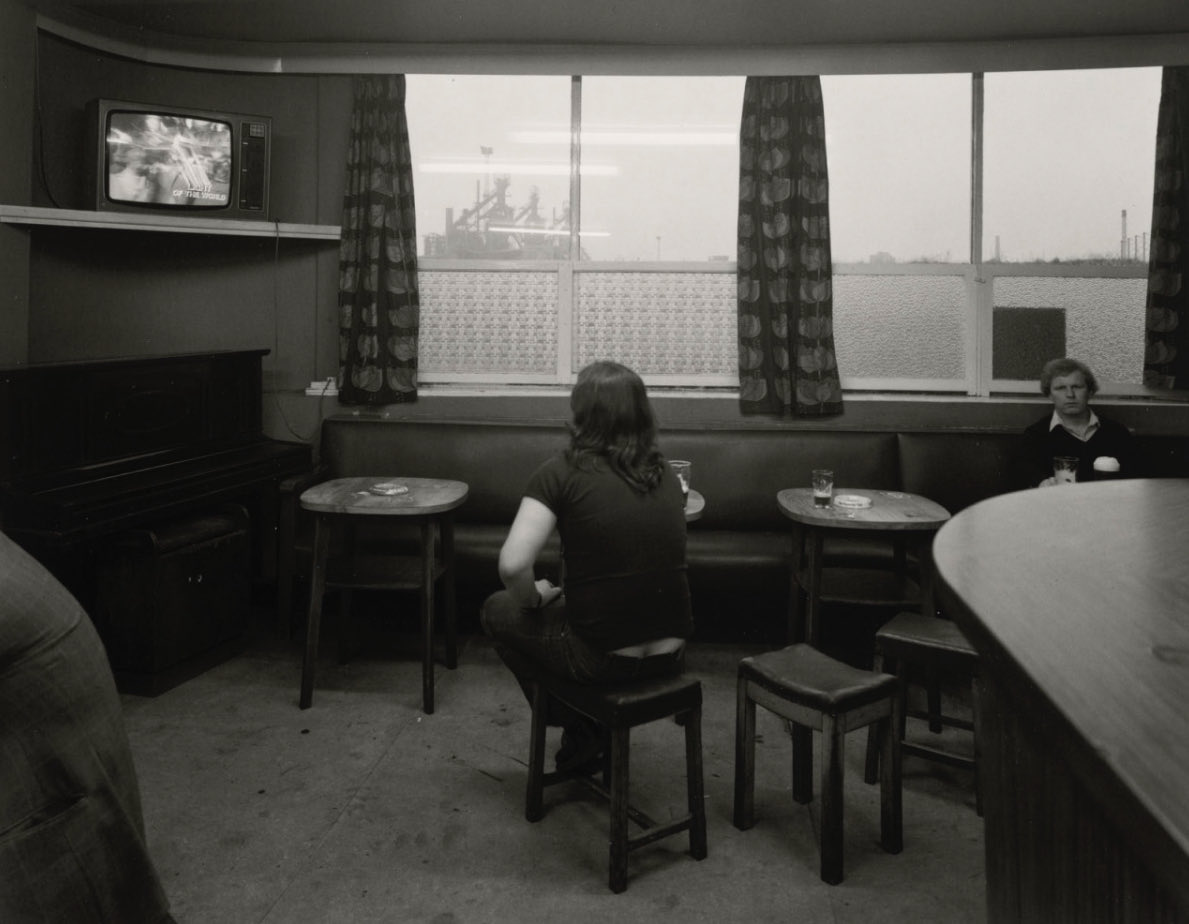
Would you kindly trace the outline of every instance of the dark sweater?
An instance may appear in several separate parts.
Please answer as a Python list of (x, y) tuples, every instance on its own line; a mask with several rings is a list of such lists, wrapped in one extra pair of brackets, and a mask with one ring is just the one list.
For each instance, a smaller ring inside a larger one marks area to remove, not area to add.
[[(1036, 486), (1043, 480), (1053, 475), (1053, 457), (1058, 456), (1073, 456), (1079, 459), (1077, 481), (1090, 481), (1105, 477), (1123, 478), (1137, 476), (1133, 436), (1126, 427), (1105, 417), (1096, 411), (1100, 425), (1088, 441), (1082, 441), (1059, 425), (1050, 429), (1051, 413), (1026, 428), (1023, 435), (1022, 477), (1026, 486)], [(1118, 474), (1104, 474), (1093, 471), (1093, 461), (1100, 456), (1114, 457), (1121, 464)]]

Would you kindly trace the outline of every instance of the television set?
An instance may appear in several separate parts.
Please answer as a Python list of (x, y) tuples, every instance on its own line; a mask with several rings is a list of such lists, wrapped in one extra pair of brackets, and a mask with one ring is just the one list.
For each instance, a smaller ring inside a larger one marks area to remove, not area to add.
[(270, 117), (211, 110), (191, 109), (99, 98), (90, 104), (89, 119), (95, 144), (93, 166), (90, 176), (93, 187), (87, 197), (97, 210), (133, 212), (176, 212), (230, 218), (264, 220), (268, 219), (271, 140), (272, 127)]

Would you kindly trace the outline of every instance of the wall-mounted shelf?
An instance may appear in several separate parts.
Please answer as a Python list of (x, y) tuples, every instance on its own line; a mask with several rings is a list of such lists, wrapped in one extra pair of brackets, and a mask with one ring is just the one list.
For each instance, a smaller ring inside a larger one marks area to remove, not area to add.
[(0, 205), (0, 223), (23, 225), (44, 225), (109, 230), (127, 230), (233, 236), (274, 237), (293, 239), (338, 240), (340, 235), (340, 227), (336, 225), (322, 225), (212, 218), (173, 214), (138, 214), (4, 205)]

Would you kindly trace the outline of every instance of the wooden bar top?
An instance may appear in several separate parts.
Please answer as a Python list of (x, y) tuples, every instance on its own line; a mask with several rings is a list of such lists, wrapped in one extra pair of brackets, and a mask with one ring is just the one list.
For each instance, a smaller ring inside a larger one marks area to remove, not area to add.
[(979, 502), (955, 516), (936, 536), (934, 554), (944, 605), (977, 647), (986, 669), (1011, 700), (1014, 712), (1037, 728), (1046, 751), (1061, 759), (1180, 908), (1189, 910), (1189, 480), (1153, 479), (1087, 483), (1022, 491)]

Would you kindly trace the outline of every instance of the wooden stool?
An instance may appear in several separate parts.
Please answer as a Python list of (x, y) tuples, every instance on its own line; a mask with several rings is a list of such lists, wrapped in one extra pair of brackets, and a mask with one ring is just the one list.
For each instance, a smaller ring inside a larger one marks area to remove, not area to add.
[[(812, 730), (821, 730), (825, 750), (821, 766), (822, 802), (820, 876), (825, 883), (836, 884), (843, 880), (843, 795), (844, 745), (846, 732), (876, 723), (894, 728), (899, 706), (896, 677), (865, 671), (834, 660), (806, 644), (796, 644), (783, 649), (743, 659), (738, 668), (734, 811), (734, 825), (742, 831), (754, 825), (755, 725), (757, 704), (792, 722), (792, 786), (794, 799), (801, 804), (812, 800)], [(881, 767), (881, 845), (888, 853), (899, 853), (902, 847), (902, 821), (899, 740), (894, 734), (882, 735), (884, 751)]]
[[(613, 686), (587, 685), (543, 671), (532, 663), (505, 653), (516, 672), (530, 682), (533, 690), (529, 765), (524, 816), (532, 823), (544, 817), (543, 788), (573, 779), (610, 801), (609, 886), (614, 893), (623, 892), (627, 886), (628, 852), (673, 834), (689, 830), (689, 854), (698, 861), (707, 856), (701, 737), (701, 681), (682, 675)], [(634, 727), (673, 716), (684, 726), (688, 813), (668, 824), (659, 824), (629, 804), (629, 770), (630, 730)], [(609, 740), (602, 783), (576, 772), (544, 772), (547, 706), (550, 696), (604, 726)], [(629, 818), (643, 829), (638, 835), (628, 836)]]
[[(902, 612), (895, 616), (878, 631), (875, 637), (875, 668), (896, 675), (900, 681), (900, 717), (899, 732), (901, 752), (974, 771), (976, 810), (982, 816), (981, 795), (978, 776), (978, 763), (980, 747), (978, 696), (972, 694), (972, 721), (941, 714), (938, 674), (969, 678), (972, 685), (977, 682), (979, 663), (977, 652), (954, 623), (944, 618), (912, 612)], [(903, 741), (907, 718), (907, 687), (913, 670), (923, 672), (928, 698), (926, 712), (913, 712), (913, 718), (928, 718), (930, 731), (939, 732), (946, 726), (971, 730), (973, 734), (973, 758), (925, 745)], [(879, 732), (873, 728), (868, 733), (865, 780), (873, 784), (877, 775), (880, 749)]]

